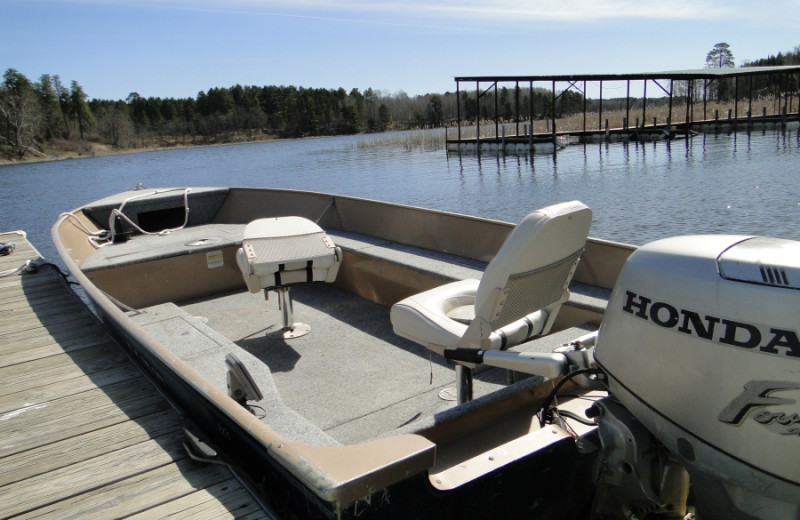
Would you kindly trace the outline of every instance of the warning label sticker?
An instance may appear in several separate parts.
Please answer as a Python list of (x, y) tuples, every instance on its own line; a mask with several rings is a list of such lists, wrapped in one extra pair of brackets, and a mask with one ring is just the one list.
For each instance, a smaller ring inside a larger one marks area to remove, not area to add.
[(214, 251), (206, 252), (207, 260), (207, 265), (209, 269), (221, 267), (224, 265), (223, 254), (221, 250)]

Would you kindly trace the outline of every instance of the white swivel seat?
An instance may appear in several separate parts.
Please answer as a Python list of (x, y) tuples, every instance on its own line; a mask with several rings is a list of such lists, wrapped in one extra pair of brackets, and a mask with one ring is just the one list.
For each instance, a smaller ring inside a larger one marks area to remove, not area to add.
[[(449, 283), (409, 297), (392, 306), (390, 317), (395, 333), (424, 346), (443, 356), (446, 349), (465, 348), (484, 350), (502, 350), (549, 332), (560, 307), (569, 297), (568, 287), (589, 233), (592, 217), (592, 211), (580, 201), (571, 201), (536, 210), (524, 217), (510, 233), (497, 253), (487, 266), (480, 280), (470, 279)], [(458, 402), (463, 403), (472, 399), (472, 364), (456, 364)]]
[(342, 258), (341, 251), (316, 223), (302, 217), (289, 216), (285, 217), (256, 219), (245, 227), (242, 246), (237, 252), (237, 262), (249, 291), (255, 293), (263, 290), (266, 298), (270, 290), (277, 291), (283, 316), (282, 329), (276, 334), (286, 339), (298, 337), (308, 333), (311, 328), (306, 324), (294, 322), (290, 287), (298, 283), (320, 281), (331, 283), (335, 281)]

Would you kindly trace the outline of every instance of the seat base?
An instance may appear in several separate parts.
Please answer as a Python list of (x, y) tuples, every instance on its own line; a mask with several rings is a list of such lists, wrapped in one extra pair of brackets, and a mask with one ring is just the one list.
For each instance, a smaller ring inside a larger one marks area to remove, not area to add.
[(310, 325), (303, 323), (294, 323), (288, 327), (283, 327), (280, 329), (269, 331), (267, 333), (267, 337), (271, 339), (294, 339), (305, 335), (309, 333), (311, 329)]
[[(281, 329), (269, 331), (266, 336), (271, 339), (292, 339), (304, 336), (309, 333), (311, 329), (310, 325), (293, 321), (293, 306), (290, 286), (281, 286), (274, 289), (278, 295), (278, 305), (282, 312), (282, 325)], [(264, 289), (265, 298), (268, 298), (269, 289)]]

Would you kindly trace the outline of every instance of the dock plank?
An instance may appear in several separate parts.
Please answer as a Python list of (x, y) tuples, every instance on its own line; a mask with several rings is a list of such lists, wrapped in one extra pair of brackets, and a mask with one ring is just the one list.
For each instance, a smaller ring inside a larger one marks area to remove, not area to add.
[[(122, 518), (271, 518), (227, 466), (199, 463), (189, 458), (183, 447), (183, 420), (112, 339), (67, 286), (59, 272), (42, 265), (35, 273), (16, 273), (0, 276), (0, 469), (0, 519), (69, 518), (93, 519)], [(13, 270), (39, 255), (21, 234), (3, 233), (0, 240), (15, 243), (16, 252), (0, 258), (0, 274)]]
[(70, 379), (109, 370), (115, 367), (129, 364), (127, 357), (120, 349), (110, 349), (108, 345), (102, 344), (72, 353), (45, 357), (6, 367), (0, 367), (0, 396), (24, 391)]

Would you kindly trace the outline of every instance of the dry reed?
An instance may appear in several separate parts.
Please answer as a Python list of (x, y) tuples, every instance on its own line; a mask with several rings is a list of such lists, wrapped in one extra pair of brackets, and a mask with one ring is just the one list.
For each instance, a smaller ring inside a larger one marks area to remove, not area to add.
[[(626, 116), (631, 119), (627, 122), (627, 128), (633, 128), (638, 124), (646, 127), (654, 124), (665, 124), (669, 115), (669, 106), (660, 102), (658, 105), (646, 106), (644, 111), (638, 107), (629, 111), (621, 110), (580, 113), (557, 119), (555, 123), (557, 132), (604, 131), (607, 123), (609, 129), (624, 128)], [(359, 150), (386, 147), (399, 148), (409, 152), (414, 151), (436, 151), (445, 149), (447, 139), (458, 139), (458, 129), (451, 127), (443, 131), (419, 130), (386, 135), (376, 134), (372, 138), (360, 140), (353, 145)], [(732, 102), (722, 103), (709, 101), (705, 105), (705, 110), (702, 102), (697, 102), (690, 106), (689, 119), (693, 121), (712, 120), (717, 116), (721, 121), (737, 115), (742, 118), (747, 115), (748, 109), (752, 109), (754, 118), (763, 114), (774, 114), (778, 112), (778, 101), (772, 98), (753, 99), (752, 106), (748, 99), (738, 100), (738, 108)], [(530, 121), (496, 123), (490, 120), (480, 122), (480, 138), (490, 138), (515, 135), (527, 135), (525, 131), (530, 131)], [(676, 102), (672, 108), (672, 124), (686, 123), (686, 103)], [(533, 120), (533, 134), (548, 134), (552, 132), (552, 120), (548, 119)], [(460, 130), (460, 139), (475, 139), (477, 131), (476, 126), (462, 126)]]

